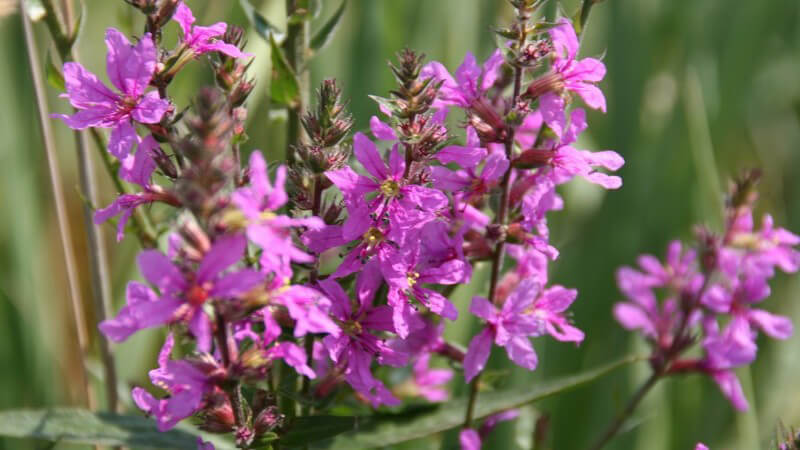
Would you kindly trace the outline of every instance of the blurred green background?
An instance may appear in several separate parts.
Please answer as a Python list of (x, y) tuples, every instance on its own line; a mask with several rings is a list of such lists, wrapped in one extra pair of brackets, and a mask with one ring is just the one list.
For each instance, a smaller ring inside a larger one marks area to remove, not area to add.
[[(582, 143), (587, 149), (616, 149), (626, 160), (621, 191), (605, 192), (578, 180), (563, 189), (567, 207), (552, 217), (553, 239), (562, 256), (552, 267), (552, 281), (580, 289), (573, 319), (588, 335), (581, 347), (540, 339), (535, 342), (541, 365), (534, 374), (510, 366), (500, 351), (492, 357), (491, 366), (505, 374), (501, 385), (524, 385), (590, 368), (625, 354), (646, 351), (641, 340), (624, 331), (612, 320), (611, 307), (621, 297), (614, 284), (614, 270), (645, 251), (661, 256), (669, 239), (691, 237), (692, 223), (719, 224), (717, 191), (724, 187), (728, 177), (747, 167), (764, 169), (759, 213), (769, 210), (779, 224), (800, 232), (800, 5), (797, 0), (742, 1), (716, 0), (609, 0), (594, 7), (581, 54), (604, 55), (609, 74), (601, 85), (608, 99), (608, 114), (589, 113), (590, 128)], [(0, 18), (0, 137), (0, 362), (0, 409), (77, 404), (79, 360), (49, 182), (18, 13)], [(361, 130), (378, 110), (367, 94), (386, 95), (394, 83), (385, 62), (407, 45), (455, 69), (468, 50), (484, 60), (495, 45), (490, 27), (507, 22), (512, 12), (504, 0), (352, 0), (333, 43), (312, 64), (314, 86), (324, 77), (338, 78)], [(663, 382), (641, 405), (630, 428), (608, 447), (619, 449), (690, 449), (699, 440), (718, 450), (767, 448), (778, 421), (800, 426), (800, 336), (783, 342), (759, 341), (761, 352), (751, 369), (739, 372), (752, 410), (736, 415), (711, 381), (694, 375)], [(549, 446), (555, 449), (584, 449), (602, 430), (649, 371), (642, 362), (575, 392), (535, 405), (551, 417)], [(105, 80), (103, 30), (115, 25), (130, 35), (141, 31), (143, 20), (121, 1), (87, 0), (85, 26), (79, 43), (83, 63)], [(252, 70), (260, 85), (250, 102), (250, 148), (262, 148), (275, 161), (283, 154), (285, 118), (268, 112), (263, 88), (268, 84), (269, 62), (267, 46), (251, 32), (249, 49), (258, 55)], [(89, 291), (73, 140), (68, 129), (58, 122), (55, 127), (86, 300)], [(121, 379), (126, 383), (146, 383), (146, 372), (154, 366), (161, 335), (154, 330), (115, 347)], [(108, 233), (116, 306), (122, 304), (125, 281), (137, 275), (132, 263), (137, 247), (131, 238), (117, 245)], [(529, 448), (535, 413), (526, 410), (520, 419), (500, 426), (484, 448)], [(800, 319), (800, 277), (777, 276), (766, 309)], [(242, 26), (247, 22), (236, 1), (189, 1), (202, 25), (222, 19)], [(202, 62), (180, 76), (171, 92), (182, 106), (202, 84), (211, 82)], [(477, 270), (473, 284), (456, 292), (462, 314), (473, 292), (485, 292), (486, 270)], [(447, 333), (466, 345), (475, 325), (466, 313)], [(276, 0), (253, 2), (275, 23), (282, 24), (283, 2)], [(43, 444), (0, 439), (0, 448), (40, 448)], [(51, 89), (51, 110), (66, 112), (66, 103)], [(40, 59), (47, 53), (47, 34), (37, 25)], [(320, 23), (338, 6), (338, 0), (326, 0)], [(103, 175), (104, 204), (116, 195)], [(563, 1), (561, 7), (571, 14), (578, 8), (577, 0)], [(417, 442), (406, 448), (432, 448), (440, 442)]]

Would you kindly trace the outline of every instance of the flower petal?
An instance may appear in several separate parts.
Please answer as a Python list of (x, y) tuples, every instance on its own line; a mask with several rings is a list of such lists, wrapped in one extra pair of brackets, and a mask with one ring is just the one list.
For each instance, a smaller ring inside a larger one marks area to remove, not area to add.
[(386, 165), (381, 157), (375, 144), (365, 135), (359, 132), (354, 137), (354, 142), (353, 146), (355, 155), (358, 160), (370, 174), (379, 180), (385, 180), (388, 176)]

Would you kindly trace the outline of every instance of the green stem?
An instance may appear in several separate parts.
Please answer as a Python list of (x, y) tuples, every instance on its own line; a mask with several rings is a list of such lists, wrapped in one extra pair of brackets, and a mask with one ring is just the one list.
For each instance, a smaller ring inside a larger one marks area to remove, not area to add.
[[(311, 212), (312, 216), (318, 216), (320, 212), (321, 208), (323, 189), (323, 184), (318, 173), (314, 178), (314, 188), (312, 202), (312, 208)], [(308, 333), (304, 339), (304, 344), (306, 355), (310, 359), (313, 353), (314, 335)], [(310, 274), (309, 281), (312, 286), (317, 282), (319, 275), (319, 255), (317, 255)], [(303, 376), (301, 386), (301, 395), (306, 400), (310, 392), (310, 378)], [(305, 416), (311, 414), (311, 407), (310, 403), (305, 403), (301, 405), (301, 416)]]
[[(286, 160), (290, 165), (294, 163), (294, 146), (300, 144), (304, 134), (300, 120), (303, 109), (308, 102), (310, 81), (310, 75), (307, 69), (306, 58), (309, 53), (310, 27), (309, 22), (304, 20), (298, 23), (290, 23), (287, 32), (287, 38), (284, 44), (286, 51), (287, 62), (296, 74), (299, 84), (300, 97), (298, 103), (294, 105), (287, 106), (287, 139)], [(297, 0), (286, 0), (286, 7), (287, 17), (291, 18), (297, 8)]]
[[(496, 300), (496, 290), (504, 258), (505, 248), (505, 238), (501, 237), (495, 248), (492, 259), (490, 282), (488, 297), (489, 302), (494, 304)], [(495, 224), (506, 225), (509, 205), (511, 168), (504, 175), (502, 180), (501, 187), (502, 191), (498, 213), (494, 222)], [(480, 374), (478, 374), (472, 381), (470, 385), (470, 392), (464, 424), (464, 428), (470, 428), (472, 422), (475, 403), (477, 397)], [(516, 66), (514, 77), (514, 88), (512, 100), (512, 105), (516, 105), (521, 89), (522, 69)], [(506, 156), (510, 162), (511, 159), (515, 135), (515, 129), (512, 127), (509, 131), (505, 144)]]
[[(310, 29), (310, 23), (304, 20), (291, 24), (293, 15), (297, 9), (297, 0), (286, 0), (286, 11), (289, 22), (287, 33), (287, 38), (284, 44), (287, 62), (297, 76), (300, 94), (297, 104), (287, 106), (287, 135), (286, 160), (291, 167), (295, 161), (294, 149), (301, 143), (304, 133), (301, 124), (301, 117), (304, 106), (308, 103), (309, 94), (310, 78), (306, 63), (306, 58), (309, 53)], [(292, 393), (297, 389), (296, 380), (296, 374), (286, 363), (281, 363), (279, 389), (286, 389)], [(297, 405), (293, 398), (285, 395), (281, 397), (280, 408), (290, 421), (295, 417)], [(313, 338), (306, 337), (305, 348), (313, 347)], [(309, 390), (305, 378), (301, 390)]]
[(648, 378), (644, 384), (640, 387), (629, 401), (625, 408), (615, 419), (596, 443), (591, 448), (591, 450), (598, 450), (602, 448), (617, 434), (621, 427), (645, 396), (656, 384), (664, 374), (660, 371), (656, 371)]
[(79, 351), (81, 358), (80, 384), (84, 386), (87, 406), (92, 410), (96, 408), (96, 400), (92, 391), (86, 367), (86, 361), (89, 355), (89, 335), (84, 319), (83, 301), (80, 293), (79, 280), (65, 197), (63, 190), (55, 144), (49, 116), (49, 110), (46, 99), (46, 92), (40, 63), (37, 56), (37, 48), (31, 22), (24, 12), (20, 14), (22, 19), (25, 39), (42, 134), (48, 166), (57, 219), (63, 252), (73, 316), (77, 334)]
[[(96, 326), (111, 314), (111, 288), (107, 254), (102, 229), (93, 224), (93, 212), (90, 205), (84, 204), (83, 211), (89, 251), (90, 270)], [(93, 205), (97, 204), (97, 179), (88, 149), (88, 141), (84, 132), (75, 129), (76, 146), (80, 185), (83, 196)], [(69, 37), (71, 24), (63, 22), (60, 18), (59, 9), (54, 5), (53, 0), (42, 0), (47, 12), (45, 21), (58, 50), (62, 61), (77, 60), (77, 54)], [(111, 412), (118, 409), (117, 381), (115, 364), (108, 341), (104, 336), (100, 335), (98, 340), (100, 349), (100, 358), (103, 365), (108, 408)]]

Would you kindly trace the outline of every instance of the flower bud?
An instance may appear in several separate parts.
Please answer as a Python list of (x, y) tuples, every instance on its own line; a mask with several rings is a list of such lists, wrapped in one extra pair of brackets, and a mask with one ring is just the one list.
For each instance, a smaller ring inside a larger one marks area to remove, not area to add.
[(563, 75), (559, 72), (551, 71), (531, 82), (523, 95), (526, 100), (534, 100), (547, 93), (561, 94), (565, 88)]
[(199, 427), (204, 430), (214, 433), (228, 433), (234, 430), (235, 426), (235, 418), (232, 406), (228, 397), (222, 390), (217, 390), (206, 397), (206, 406), (199, 415), (200, 421)]
[(274, 406), (268, 406), (261, 411), (256, 417), (253, 423), (256, 434), (259, 435), (274, 430), (274, 429), (283, 427), (285, 420), (285, 415), (280, 413), (279, 407), (272, 405)]

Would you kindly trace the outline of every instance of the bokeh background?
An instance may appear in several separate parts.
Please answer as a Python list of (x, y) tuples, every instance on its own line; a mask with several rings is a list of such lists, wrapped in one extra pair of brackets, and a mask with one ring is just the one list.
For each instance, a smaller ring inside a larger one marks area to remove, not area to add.
[[(511, 367), (500, 351), (490, 360), (501, 386), (533, 385), (542, 380), (587, 369), (630, 353), (647, 351), (641, 340), (622, 330), (611, 317), (611, 306), (620, 299), (613, 275), (619, 265), (632, 264), (641, 251), (662, 255), (669, 239), (690, 239), (693, 223), (719, 226), (719, 194), (732, 174), (750, 166), (764, 169), (759, 214), (769, 210), (779, 224), (800, 232), (800, 3), (795, 0), (744, 1), (712, 0), (609, 0), (594, 7), (582, 49), (583, 55), (604, 55), (609, 74), (601, 85), (608, 99), (608, 114), (589, 112), (590, 129), (583, 139), (583, 148), (616, 150), (626, 158), (622, 190), (607, 193), (579, 180), (563, 188), (567, 209), (552, 216), (553, 237), (563, 256), (552, 266), (553, 281), (579, 289), (579, 298), (573, 308), (575, 322), (588, 336), (580, 347), (540, 339), (534, 342), (540, 357), (540, 368), (534, 373)], [(18, 13), (0, 18), (0, 361), (0, 409), (78, 404), (76, 376), (79, 370), (75, 331), (70, 313), (61, 250)], [(351, 0), (340, 28), (331, 45), (312, 63), (314, 85), (327, 76), (339, 79), (360, 130), (378, 110), (367, 94), (386, 95), (394, 82), (385, 63), (407, 45), (455, 69), (468, 50), (484, 60), (495, 46), (491, 27), (508, 21), (512, 10), (503, 0)], [(694, 375), (665, 381), (648, 396), (628, 428), (609, 448), (624, 449), (688, 449), (701, 440), (715, 449), (766, 449), (779, 422), (800, 426), (800, 335), (783, 342), (760, 340), (760, 356), (750, 369), (739, 371), (752, 410), (736, 415), (711, 381)], [(535, 405), (551, 416), (550, 449), (586, 448), (649, 372), (643, 362), (571, 393)], [(84, 65), (105, 79), (103, 30), (113, 25), (130, 34), (141, 32), (142, 20), (120, 0), (85, 0), (85, 26), (79, 44)], [(285, 117), (269, 111), (264, 92), (269, 78), (268, 48), (257, 35), (250, 33), (250, 50), (258, 55), (252, 69), (260, 85), (250, 102), (250, 148), (262, 148), (276, 161), (283, 155)], [(62, 171), (82, 272), (84, 298), (90, 298), (73, 138), (61, 123), (55, 125)], [(144, 383), (163, 336), (157, 331), (138, 336), (115, 348), (122, 384)], [(131, 238), (117, 245), (108, 233), (116, 306), (122, 304), (125, 281), (138, 275), (132, 263), (137, 247)], [(529, 448), (536, 412), (526, 409), (519, 420), (499, 426), (485, 448)], [(800, 277), (777, 276), (767, 308), (800, 321)], [(245, 25), (246, 21), (237, 1), (189, 1), (202, 24), (220, 20)], [(210, 82), (206, 68), (198, 64), (178, 78), (173, 92), (179, 104), (185, 104), (199, 86)], [(457, 291), (458, 306), (464, 313), (472, 293), (486, 291), (486, 270), (479, 269), (472, 284)], [(476, 325), (465, 313), (447, 334), (466, 345)], [(253, 1), (274, 23), (282, 25), (283, 1)], [(416, 442), (406, 448), (450, 447), (456, 443), (450, 435), (443, 440)], [(42, 444), (0, 439), (0, 448), (41, 448)], [(41, 59), (51, 50), (42, 26), (37, 26)], [(51, 90), (51, 110), (66, 111), (66, 104)], [(332, 14), (339, 1), (327, 0), (318, 23)], [(559, 6), (569, 14), (578, 9), (577, 0), (564, 0)], [(113, 187), (103, 178), (104, 202), (114, 197)], [(555, 0), (551, 0), (547, 14), (556, 13)]]

